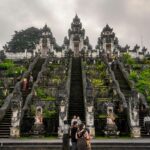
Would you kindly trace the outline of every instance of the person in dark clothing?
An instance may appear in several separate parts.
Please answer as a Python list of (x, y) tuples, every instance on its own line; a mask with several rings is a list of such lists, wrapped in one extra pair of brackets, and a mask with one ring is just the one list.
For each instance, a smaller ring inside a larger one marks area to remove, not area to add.
[(77, 150), (77, 141), (76, 137), (77, 129), (78, 125), (77, 127), (77, 121), (75, 121), (74, 120), (73, 125), (71, 129), (71, 136), (70, 134), (71, 138), (72, 146), (71, 150)]
[(63, 146), (62, 150), (69, 150), (69, 138), (70, 128), (68, 124), (67, 120), (64, 121), (63, 134)]

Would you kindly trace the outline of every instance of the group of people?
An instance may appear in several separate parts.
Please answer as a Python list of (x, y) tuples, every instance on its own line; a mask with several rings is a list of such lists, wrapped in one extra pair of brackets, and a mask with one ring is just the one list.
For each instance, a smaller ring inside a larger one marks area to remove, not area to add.
[[(85, 127), (85, 124), (81, 121), (79, 116), (74, 116), (72, 120), (71, 121), (71, 125), (69, 128), (69, 124), (68, 126), (67, 121), (64, 121), (64, 125), (63, 138), (63, 150), (68, 150), (70, 148), (69, 143), (69, 137), (70, 139), (71, 150), (91, 150), (91, 145), (90, 141), (91, 139), (89, 130)], [(68, 129), (68, 135), (66, 134), (67, 132), (66, 132)]]

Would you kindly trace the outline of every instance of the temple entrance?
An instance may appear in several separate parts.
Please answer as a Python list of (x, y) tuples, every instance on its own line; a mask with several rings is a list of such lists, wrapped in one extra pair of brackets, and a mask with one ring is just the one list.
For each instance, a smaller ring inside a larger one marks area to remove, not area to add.
[(49, 50), (47, 46), (47, 39), (45, 37), (42, 41), (42, 45), (41, 56), (42, 58), (46, 58), (48, 54)]
[(78, 42), (74, 42), (74, 57), (79, 57), (79, 42), (77, 41)]
[(108, 58), (111, 58), (111, 44), (106, 44), (106, 51)]

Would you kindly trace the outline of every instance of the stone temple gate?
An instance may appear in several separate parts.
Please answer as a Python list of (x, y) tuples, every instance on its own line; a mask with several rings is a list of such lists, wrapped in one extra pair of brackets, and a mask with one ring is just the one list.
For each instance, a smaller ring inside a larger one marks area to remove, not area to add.
[[(68, 31), (68, 37), (65, 37), (62, 47), (58, 45), (49, 27), (46, 25), (41, 29), (39, 41), (33, 50), (25, 50), (25, 52), (11, 52), (6, 46), (3, 54), (8, 59), (0, 58), (0, 76), (1, 80), (0, 85), (1, 96), (0, 103), (0, 138), (27, 136), (33, 136), (38, 137), (42, 136), (57, 135), (62, 138), (64, 123), (67, 120), (70, 125), (73, 116), (78, 116), (88, 129), (93, 137), (96, 135), (101, 136), (130, 136), (135, 137), (146, 136), (146, 129), (144, 126), (144, 118), (149, 116), (149, 106), (145, 96), (137, 90), (135, 85), (130, 79), (129, 73), (132, 71), (133, 67), (123, 61), (124, 55), (125, 54), (131, 55), (133, 60), (134, 58), (137, 63), (141, 62), (142, 65), (140, 69), (148, 65), (143, 63), (143, 58), (147, 58), (147, 51), (145, 47), (140, 51), (138, 46), (136, 45), (133, 50), (129, 50), (129, 46), (124, 47), (120, 47), (118, 39), (110, 26), (106, 25), (102, 31), (99, 38), (95, 49), (93, 49), (87, 36), (85, 38), (85, 31), (82, 27), (79, 17), (76, 15), (71, 24), (71, 27)], [(17, 71), (13, 72), (12, 65)]]

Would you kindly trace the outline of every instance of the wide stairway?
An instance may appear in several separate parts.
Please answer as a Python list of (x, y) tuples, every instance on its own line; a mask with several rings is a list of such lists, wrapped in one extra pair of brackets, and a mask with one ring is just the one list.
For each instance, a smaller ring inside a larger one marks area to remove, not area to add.
[(10, 135), (10, 131), (11, 121), (11, 117), (12, 113), (10, 109), (6, 112), (6, 113), (3, 119), (0, 123), (0, 138), (8, 138)]
[[(12, 113), (10, 108), (6, 113), (3, 119), (0, 123), (0, 138), (6, 138), (10, 137), (10, 133), (11, 121), (11, 117)], [(33, 69), (32, 73), (33, 77), (33, 82), (35, 82), (37, 78), (37, 76), (39, 72), (41, 69), (42, 64), (43, 64), (45, 59), (39, 59), (37, 63), (36, 63), (34, 68)], [(26, 98), (29, 93), (30, 92), (32, 87), (28, 87), (30, 88), (25, 91), (22, 91), (23, 103), (25, 103)]]
[(72, 63), (71, 80), (70, 96), (69, 101), (69, 118), (68, 116), (69, 121), (71, 120), (74, 115), (79, 116), (81, 120), (81, 121), (85, 121), (85, 114), (84, 105), (83, 92), (82, 77), (81, 62), (81, 58), (76, 57), (78, 58), (74, 58), (72, 59)]
[(131, 95), (131, 89), (125, 78), (122, 73), (121, 70), (120, 70), (118, 65), (115, 67), (112, 66), (112, 69), (114, 72), (116, 80), (120, 83), (119, 84), (121, 91), (124, 95), (128, 103), (129, 98)]

